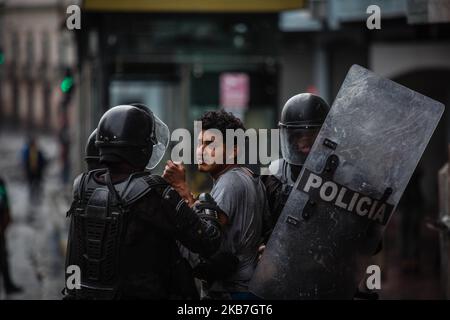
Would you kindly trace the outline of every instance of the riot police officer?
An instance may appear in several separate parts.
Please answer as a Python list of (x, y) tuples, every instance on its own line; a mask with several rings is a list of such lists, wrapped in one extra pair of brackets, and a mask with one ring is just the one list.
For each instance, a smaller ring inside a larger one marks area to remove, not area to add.
[(282, 158), (272, 162), (269, 168), (272, 175), (262, 177), (266, 187), (270, 210), (270, 217), (265, 218), (264, 236), (266, 242), (270, 235), (282, 211), (291, 190), (297, 178), (313, 144), (327, 115), (330, 108), (328, 104), (320, 97), (316, 95), (308, 93), (301, 93), (290, 98), (283, 107), (279, 124), (281, 143)]
[[(267, 176), (262, 176), (266, 188), (270, 209), (270, 217), (265, 217), (264, 230), (264, 243), (267, 242), (284, 207), (284, 206), (320, 130), (331, 107), (321, 97), (308, 93), (302, 93), (294, 96), (289, 99), (283, 107), (279, 123), (281, 143), (282, 158), (272, 162), (269, 168), (272, 174)], [(358, 289), (356, 287), (355, 298), (366, 299), (377, 299), (377, 294), (367, 290), (363, 279)], [(379, 252), (382, 248), (382, 243), (381, 241), (375, 253)], [(261, 255), (265, 248), (264, 244), (259, 249)]]
[(68, 214), (71, 220), (67, 253), (66, 266), (78, 266), (81, 273), (81, 283), (79, 287), (66, 284), (66, 293), (68, 298), (83, 299), (143, 299), (198, 298), (189, 264), (181, 258), (176, 242), (177, 240), (190, 250), (205, 256), (211, 255), (218, 249), (221, 239), (221, 232), (217, 217), (217, 208), (214, 202), (202, 206), (202, 212), (195, 213), (164, 179), (145, 170), (146, 167), (152, 167), (161, 160), (168, 137), (168, 127), (152, 113), (130, 105), (121, 105), (108, 110), (101, 119), (97, 128), (95, 145), (99, 148), (100, 163), (107, 168), (89, 171), (78, 176), (74, 183), (74, 199)]

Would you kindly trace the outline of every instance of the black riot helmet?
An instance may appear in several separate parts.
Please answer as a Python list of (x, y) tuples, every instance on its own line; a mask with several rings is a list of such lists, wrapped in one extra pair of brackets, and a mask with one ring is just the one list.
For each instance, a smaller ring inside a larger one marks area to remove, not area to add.
[(153, 146), (157, 143), (154, 133), (154, 120), (151, 114), (137, 107), (128, 105), (121, 105), (112, 108), (105, 113), (100, 120), (97, 128), (96, 141), (95, 145), (99, 148), (100, 158), (101, 163), (116, 163), (124, 161), (136, 168), (142, 168), (147, 165), (152, 155)]
[(283, 107), (279, 124), (281, 140), (281, 147), (283, 158), (290, 164), (299, 166), (303, 164), (327, 115), (330, 108), (328, 104), (320, 97), (309, 93), (301, 93), (290, 98)]
[(90, 135), (87, 141), (85, 148), (85, 156), (84, 158), (86, 163), (88, 167), (88, 171), (98, 169), (102, 167), (100, 163), (100, 156), (99, 151), (96, 145), (95, 146), (96, 139), (96, 135), (97, 129), (95, 129)]

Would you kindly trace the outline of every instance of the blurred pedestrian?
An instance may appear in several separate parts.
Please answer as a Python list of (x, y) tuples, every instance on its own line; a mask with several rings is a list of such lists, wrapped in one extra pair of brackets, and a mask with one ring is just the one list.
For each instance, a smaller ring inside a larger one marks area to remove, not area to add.
[(29, 197), (31, 202), (36, 202), (39, 198), (41, 191), (41, 186), (43, 174), (46, 164), (46, 160), (36, 141), (34, 137), (30, 137), (24, 147), (22, 154), (22, 161), (24, 170), (28, 184), (29, 192)]
[(7, 228), (11, 221), (8, 196), (6, 186), (2, 178), (0, 176), (0, 273), (3, 278), (3, 285), (5, 290), (7, 294), (19, 293), (23, 290), (12, 282), (10, 273), (9, 266), (6, 237), (5, 234)]

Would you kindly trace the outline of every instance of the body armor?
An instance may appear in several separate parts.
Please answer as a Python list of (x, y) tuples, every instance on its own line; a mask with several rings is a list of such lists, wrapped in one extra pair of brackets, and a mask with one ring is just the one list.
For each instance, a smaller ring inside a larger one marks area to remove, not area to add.
[[(192, 272), (180, 255), (174, 239), (178, 239), (193, 252), (198, 252), (206, 256), (215, 252), (219, 245), (221, 236), (219, 224), (215, 216), (204, 214), (200, 217), (191, 210), (175, 190), (171, 188), (163, 178), (145, 172), (133, 173), (127, 180), (112, 185), (107, 169), (99, 169), (83, 174), (76, 179), (74, 186), (74, 200), (68, 214), (71, 220), (70, 225), (66, 266), (75, 265), (81, 269), (81, 289), (66, 290), (70, 298), (81, 299), (111, 299), (128, 298), (131, 292), (136, 292), (135, 288), (147, 281), (148, 285), (142, 285), (142, 293), (136, 293), (136, 297), (155, 298), (195, 298), (196, 292)], [(136, 220), (136, 207), (143, 201), (152, 201), (150, 197), (158, 197), (162, 207), (148, 207), (148, 203), (144, 203), (144, 212), (153, 219), (158, 227), (149, 229)], [(152, 243), (141, 243), (142, 239), (135, 239), (138, 233), (151, 238)], [(138, 265), (144, 260), (149, 265), (148, 270)], [(105, 178), (105, 183), (99, 183), (98, 178), (102, 173)], [(147, 288), (154, 292), (147, 294)], [(130, 273), (133, 279), (129, 280)]]
[(92, 177), (102, 169), (82, 174), (74, 183), (74, 201), (68, 215), (71, 219), (69, 240), (66, 265), (78, 265), (82, 271), (81, 280), (81, 290), (73, 290), (69, 292), (75, 296), (81, 295), (85, 298), (113, 299), (118, 297), (120, 286), (119, 272), (120, 268), (120, 251), (123, 243), (131, 206), (145, 195), (153, 188), (167, 185), (163, 179), (159, 177), (143, 173), (131, 175), (129, 179), (113, 186), (110, 180), (106, 179), (106, 185), (101, 185)]

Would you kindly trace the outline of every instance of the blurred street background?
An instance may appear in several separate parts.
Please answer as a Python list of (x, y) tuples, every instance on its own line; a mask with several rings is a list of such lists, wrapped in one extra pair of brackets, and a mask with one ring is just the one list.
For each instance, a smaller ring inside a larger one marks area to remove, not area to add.
[[(83, 161), (85, 142), (104, 112), (115, 105), (139, 102), (146, 104), (173, 130), (179, 128), (193, 129), (193, 121), (206, 111), (222, 108), (239, 116), (247, 128), (276, 128), (282, 106), (294, 93), (309, 92), (320, 95), (331, 105), (351, 64), (358, 64), (445, 104), (450, 107), (450, 0), (126, 0), (87, 0), (83, 1), (51, 0), (0, 0), (0, 176), (4, 181), (10, 200), (12, 223), (6, 232), (12, 279), (24, 292), (7, 295), (0, 284), (0, 299), (60, 299), (64, 281), (64, 260), (67, 225), (65, 214), (70, 205), (71, 187), (74, 177), (86, 169)], [(450, 127), (446, 111), (386, 231), (383, 251), (374, 259), (381, 267), (383, 281), (380, 293), (382, 299), (450, 299), (448, 231), (442, 221), (448, 214), (448, 170)], [(23, 152), (40, 154), (43, 160), (28, 165), (39, 170), (41, 178), (30, 179)], [(189, 167), (188, 177), (195, 191), (201, 192), (210, 182)], [(371, 5), (379, 6), (379, 29), (369, 21), (378, 11), (368, 10)]]
[(42, 187), (43, 191), (41, 199), (36, 201), (30, 201), (27, 183), (21, 169), (21, 152), (25, 139), (18, 131), (2, 131), (0, 138), (0, 150), (1, 154), (0, 169), (2, 176), (6, 181), (12, 210), (12, 225), (7, 229), (8, 246), (10, 257), (11, 272), (13, 280), (23, 288), (23, 292), (13, 296), (6, 296), (4, 290), (0, 287), (0, 297), (18, 299), (61, 299), (60, 292), (64, 285), (64, 246), (66, 239), (65, 213), (69, 199), (65, 198), (66, 193), (61, 188), (58, 175), (60, 170), (57, 158), (57, 143), (52, 136), (46, 135), (41, 137), (40, 142), (43, 151), (48, 159), (48, 163)]

